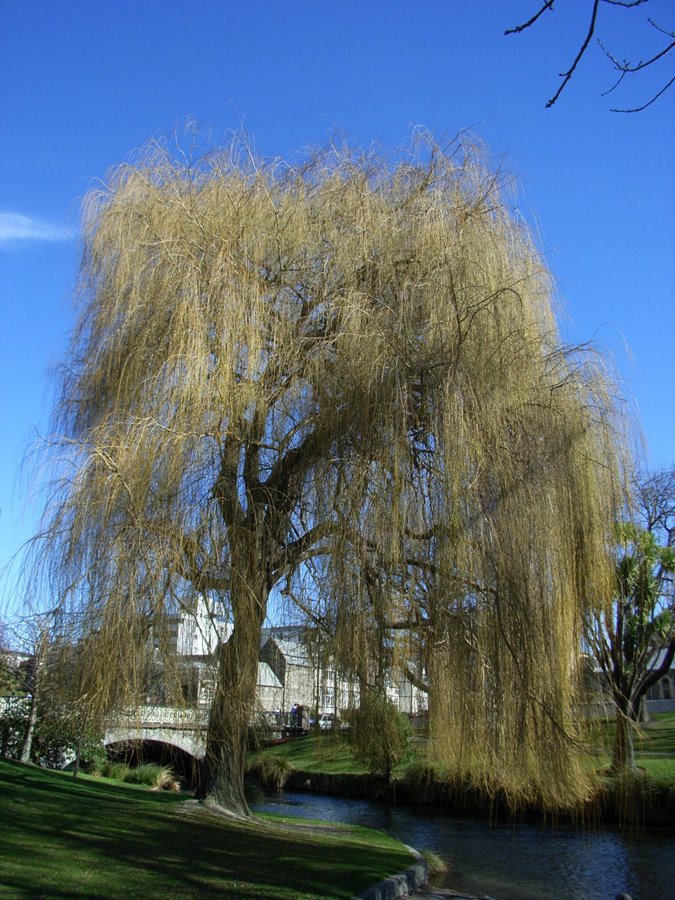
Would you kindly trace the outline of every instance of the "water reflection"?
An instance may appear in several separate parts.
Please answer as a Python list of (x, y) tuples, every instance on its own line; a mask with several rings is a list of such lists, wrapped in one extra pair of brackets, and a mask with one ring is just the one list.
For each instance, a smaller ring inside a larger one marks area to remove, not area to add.
[(476, 894), (487, 894), (499, 900), (573, 900), (613, 900), (617, 893), (626, 892), (635, 900), (670, 900), (675, 894), (675, 840), (670, 836), (660, 833), (628, 838), (615, 831), (586, 831), (560, 826), (554, 830), (530, 824), (521, 824), (493, 827), (481, 820), (452, 817), (438, 810), (388, 806), (374, 802), (288, 792), (271, 796), (256, 804), (256, 809), (287, 815), (346, 822), (384, 830), (418, 849), (432, 849), (449, 861), (450, 869), (443, 886)]

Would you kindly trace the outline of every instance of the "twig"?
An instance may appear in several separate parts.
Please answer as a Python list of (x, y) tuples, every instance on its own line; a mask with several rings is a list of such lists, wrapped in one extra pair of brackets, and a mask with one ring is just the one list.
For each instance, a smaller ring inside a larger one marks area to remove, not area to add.
[(542, 7), (530, 20), (504, 32), (506, 35), (519, 33), (532, 26), (544, 12), (548, 10), (553, 11), (553, 5), (556, 0), (547, 0)]
[(675, 75), (669, 82), (656, 94), (646, 103), (642, 106), (634, 108), (620, 109), (622, 108), (612, 108), (611, 112), (634, 113), (643, 111), (656, 101), (663, 93), (675, 83)]
[(594, 33), (598, 8), (600, 0), (594, 0), (593, 8), (590, 25), (585, 39), (572, 65), (565, 73), (560, 74), (564, 78), (563, 82), (553, 97), (547, 101), (546, 108), (551, 108), (555, 103), (571, 78), (575, 70), (586, 50)]

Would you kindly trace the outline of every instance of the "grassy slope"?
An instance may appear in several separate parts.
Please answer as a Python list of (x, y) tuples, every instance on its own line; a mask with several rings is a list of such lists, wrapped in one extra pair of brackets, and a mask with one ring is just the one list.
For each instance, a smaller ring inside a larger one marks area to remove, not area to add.
[(661, 713), (653, 716), (652, 721), (643, 727), (643, 737), (637, 741), (636, 748), (639, 754), (646, 757), (651, 757), (657, 754), (662, 754), (675, 757), (675, 713)]
[(296, 771), (329, 774), (364, 774), (367, 770), (355, 760), (345, 736), (326, 733), (316, 735), (309, 735), (274, 746), (257, 754), (251, 754), (250, 761), (257, 756), (273, 756), (287, 759)]
[(1, 807), (0, 826), (0, 895), (19, 897), (195, 897), (225, 895), (229, 898), (281, 898), (348, 897), (386, 876), (407, 867), (412, 859), (401, 845), (384, 834), (356, 828), (332, 829), (287, 827), (282, 820), (240, 822), (200, 811), (186, 814), (182, 797), (85, 777), (74, 781), (70, 776), (0, 760)]
[[(661, 785), (675, 787), (675, 713), (660, 713), (654, 715), (649, 723), (640, 727), (640, 731), (635, 738), (635, 754), (636, 764)], [(609, 765), (611, 758), (611, 750), (614, 738), (614, 724), (602, 722), (599, 727), (596, 737), (597, 743), (605, 751), (598, 754), (597, 765), (601, 768)]]
[[(287, 758), (295, 770), (330, 774), (361, 773), (365, 771), (353, 758), (348, 743), (343, 736), (324, 735), (310, 736), (270, 748), (262, 753)], [(650, 723), (643, 727), (635, 743), (637, 764), (660, 783), (675, 785), (675, 713), (663, 713), (655, 715)], [(603, 768), (609, 764), (613, 737), (613, 724), (604, 722), (598, 726), (595, 738), (598, 748), (598, 755), (591, 761), (593, 768)], [(402, 772), (405, 767), (401, 766), (394, 774)]]

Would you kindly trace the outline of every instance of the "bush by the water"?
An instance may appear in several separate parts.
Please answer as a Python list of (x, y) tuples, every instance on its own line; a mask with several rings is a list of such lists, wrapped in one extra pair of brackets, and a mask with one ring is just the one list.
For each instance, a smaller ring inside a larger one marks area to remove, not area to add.
[(179, 784), (171, 768), (154, 763), (144, 763), (135, 767), (131, 767), (124, 763), (107, 760), (100, 768), (100, 775), (106, 777), (131, 784), (145, 785), (155, 790), (179, 790)]
[(373, 773), (382, 775), (389, 781), (393, 768), (404, 759), (407, 753), (410, 734), (410, 724), (408, 718), (395, 707), (383, 694), (374, 692), (362, 698), (360, 707), (352, 711), (349, 717), (350, 727), (348, 737), (354, 757)]
[(449, 870), (449, 864), (438, 854), (435, 851), (423, 849), (421, 854), (427, 864), (429, 878), (432, 880), (446, 874)]
[(416, 761), (410, 764), (406, 769), (403, 775), (403, 782), (413, 789), (426, 788), (431, 784), (440, 780), (440, 775), (436, 766), (427, 762)]
[(129, 769), (128, 765), (122, 762), (117, 762), (107, 759), (106, 759), (97, 771), (90, 773), (92, 774), (120, 781), (124, 781), (124, 778)]
[(286, 783), (290, 775), (294, 770), (292, 765), (286, 758), (277, 756), (269, 756), (256, 759), (249, 767), (248, 771), (250, 775), (257, 779), (262, 786), (271, 790), (281, 790)]

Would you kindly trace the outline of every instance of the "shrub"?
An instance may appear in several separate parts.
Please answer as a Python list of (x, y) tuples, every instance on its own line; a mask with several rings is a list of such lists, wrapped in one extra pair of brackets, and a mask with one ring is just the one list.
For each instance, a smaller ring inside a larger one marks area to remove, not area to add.
[(15, 759), (20, 758), (30, 705), (30, 698), (24, 697), (5, 697), (0, 722), (0, 756)]
[(354, 710), (350, 713), (348, 738), (355, 758), (373, 773), (380, 774), (390, 781), (392, 768), (404, 759), (407, 751), (410, 732), (410, 724), (408, 718), (397, 709), (392, 702), (379, 693), (362, 696), (360, 708)]
[(286, 783), (290, 775), (294, 770), (290, 762), (285, 757), (268, 756), (255, 760), (249, 767), (249, 773), (258, 780), (263, 787), (272, 790), (281, 790)]
[(156, 763), (144, 763), (132, 768), (129, 768), (123, 780), (128, 783), (145, 785), (156, 790), (174, 790), (176, 783), (175, 775), (170, 767), (160, 765)]
[(173, 772), (170, 767), (151, 762), (132, 767), (123, 762), (116, 762), (107, 759), (100, 768), (100, 774), (105, 777), (131, 784), (145, 785), (155, 790), (179, 790), (180, 786)]
[(429, 786), (431, 784), (440, 780), (440, 775), (436, 767), (432, 764), (424, 762), (415, 762), (407, 767), (403, 776), (403, 780), (410, 788), (420, 788)]
[(95, 737), (91, 738), (87, 737), (82, 741), (80, 749), (81, 763), (81, 768), (86, 772), (93, 775), (97, 775), (102, 774), (102, 768), (107, 760), (105, 747), (101, 740)]
[(100, 772), (101, 776), (120, 781), (126, 780), (126, 776), (129, 771), (129, 766), (122, 762), (113, 761), (108, 759), (102, 764)]
[(431, 879), (437, 878), (446, 874), (449, 870), (449, 866), (445, 859), (444, 859), (434, 851), (424, 849), (420, 851), (427, 864), (429, 877)]

